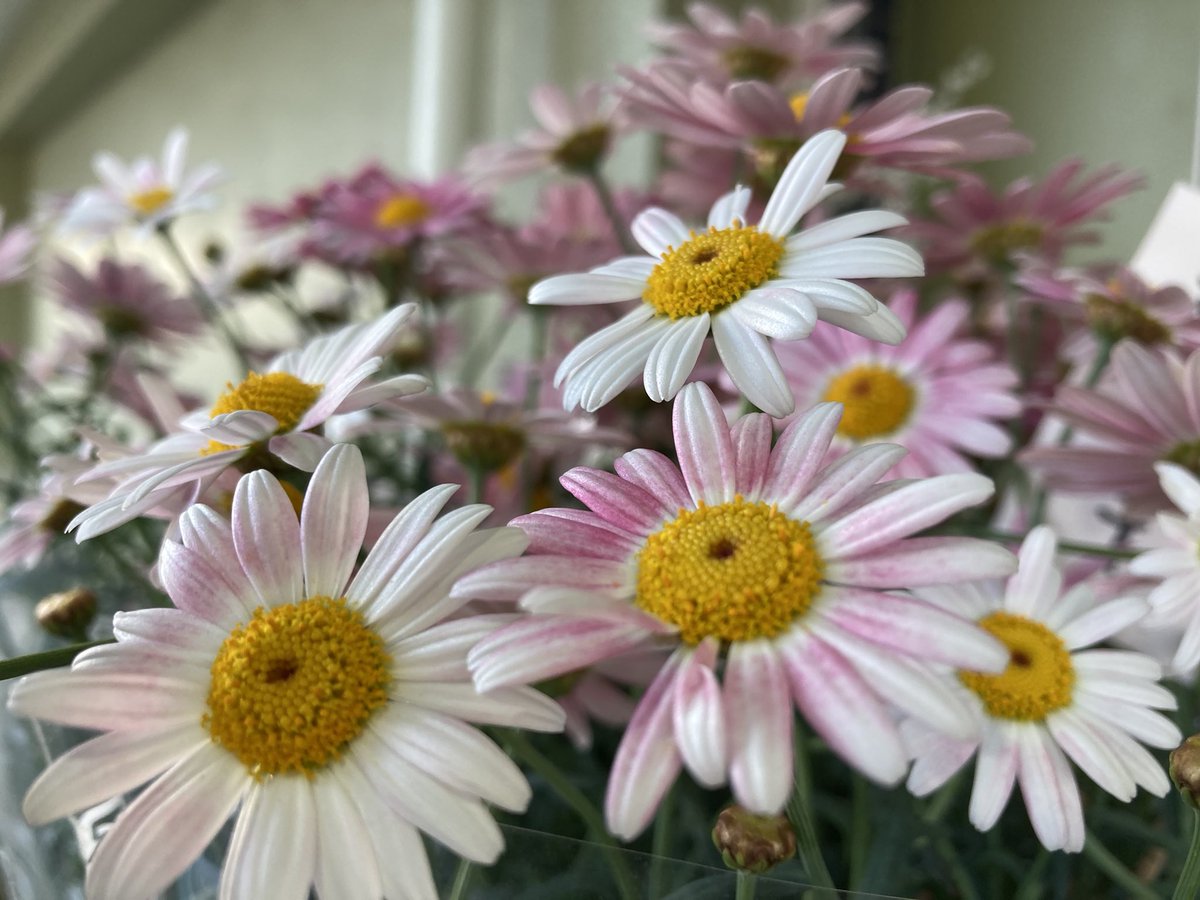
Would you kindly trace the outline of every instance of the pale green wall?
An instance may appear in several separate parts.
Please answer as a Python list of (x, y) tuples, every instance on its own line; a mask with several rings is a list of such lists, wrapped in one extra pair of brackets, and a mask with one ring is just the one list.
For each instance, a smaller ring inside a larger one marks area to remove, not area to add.
[(1017, 126), (1035, 139), (1035, 154), (993, 165), (988, 172), (1002, 182), (1030, 172), (1040, 176), (1061, 158), (1077, 154), (1092, 164), (1115, 162), (1140, 170), (1148, 177), (1148, 189), (1120, 203), (1100, 251), (1126, 258), (1134, 251), (1172, 181), (1188, 179), (1197, 102), (1197, 80), (1200, 67), (1200, 0), (895, 0), (895, 80), (932, 82), (971, 49), (983, 50), (991, 60), (992, 73), (965, 96), (965, 102), (998, 104), (1012, 115)]

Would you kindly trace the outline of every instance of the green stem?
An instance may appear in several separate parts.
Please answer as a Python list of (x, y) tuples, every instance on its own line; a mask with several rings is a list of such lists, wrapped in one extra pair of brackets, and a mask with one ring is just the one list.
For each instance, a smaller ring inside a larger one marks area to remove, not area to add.
[(470, 860), (462, 858), (459, 862), (456, 872), (455, 877), (448, 900), (466, 900), (467, 895), (466, 893), (473, 874), (473, 866)]
[(663, 868), (669, 854), (672, 820), (674, 788), (671, 788), (664, 796), (656, 815), (652, 840), (652, 856), (648, 879), (649, 898), (655, 898), (665, 895), (662, 886), (664, 873)]
[(848, 887), (852, 890), (857, 890), (861, 885), (870, 850), (870, 797), (868, 784), (862, 776), (856, 773), (852, 774), (852, 821), (849, 842), (849, 880)]
[(470, 482), (470, 492), (469, 503), (483, 503), (484, 491), (487, 474), (481, 466), (477, 465), (469, 466)]
[(243, 348), (222, 316), (219, 305), (196, 276), (178, 244), (168, 224), (156, 230), (169, 254), (188, 281), (195, 301), (201, 308), (202, 315), (216, 328), (220, 331), (243, 370), (250, 371), (250, 364)]
[(738, 870), (736, 874), (737, 879), (736, 884), (736, 900), (754, 900), (756, 889), (757, 879), (754, 874), (743, 870)]
[(1188, 900), (1200, 895), (1200, 811), (1192, 807), (1192, 826), (1188, 854), (1173, 895), (1173, 900)]
[[(1141, 551), (1133, 549), (1127, 549), (1059, 540), (1058, 545), (1059, 552), (1096, 556), (1117, 559), (1129, 559), (1138, 555)], [(944, 530), (937, 533), (974, 537), (1006, 543), (1021, 543), (1025, 537), (1019, 534), (988, 529), (964, 529)]]
[(553, 762), (536, 750), (522, 732), (511, 730), (506, 733), (506, 741), (510, 754), (540, 776), (582, 820), (602, 848), (615, 880), (617, 889), (622, 900), (640, 900), (633, 878), (619, 848), (609, 834), (601, 814), (582, 791), (572, 783)]
[(816, 896), (836, 900), (837, 895), (832, 878), (822, 856), (811, 811), (811, 776), (803, 735), (797, 734), (794, 740), (794, 789), (787, 805), (787, 815), (796, 833), (798, 853), (805, 868), (807, 877), (818, 889)]
[(0, 660), (0, 681), (7, 680), (42, 670), (62, 667), (70, 664), (78, 654), (93, 647), (114, 643), (115, 639), (103, 639), (68, 646), (31, 654)]
[(640, 252), (621, 216), (616, 206), (615, 201), (607, 183), (597, 166), (589, 169), (586, 176), (594, 190), (606, 216), (609, 221), (615, 236), (624, 253), (634, 255)]
[[(1097, 868), (1110, 878), (1114, 884), (1124, 888), (1128, 895), (1143, 900), (1161, 900), (1160, 895), (1144, 883), (1101, 843), (1094, 833), (1089, 830), (1085, 832), (1086, 837), (1083, 853)], [(1196, 895), (1190, 892), (1176, 897), (1192, 898)]]

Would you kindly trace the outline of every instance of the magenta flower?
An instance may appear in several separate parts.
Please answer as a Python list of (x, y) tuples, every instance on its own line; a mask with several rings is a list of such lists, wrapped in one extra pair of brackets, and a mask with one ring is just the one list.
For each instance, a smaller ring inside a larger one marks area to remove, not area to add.
[(899, 291), (888, 305), (908, 331), (908, 337), (896, 347), (882, 344), (819, 323), (808, 340), (780, 345), (778, 355), (800, 410), (822, 401), (838, 401), (845, 407), (832, 448), (842, 453), (869, 441), (887, 440), (903, 446), (909, 453), (892, 469), (894, 477), (918, 477), (974, 470), (967, 456), (1002, 458), (1011, 447), (1011, 437), (998, 421), (1018, 416), (1022, 405), (1013, 393), (1019, 379), (1009, 366), (997, 362), (989, 344), (959, 337), (970, 313), (965, 302), (955, 300), (945, 301), (923, 318), (917, 319), (915, 292)]
[[(875, 483), (905, 452), (894, 444), (867, 445), (826, 466), (825, 460), (842, 412), (837, 404), (821, 404), (787, 428), (773, 448), (770, 417), (751, 413), (730, 426), (711, 390), (689, 383), (674, 404), (674, 431), (679, 467), (652, 450), (634, 450), (616, 461), (617, 474), (577, 467), (562, 477), (562, 484), (589, 508), (542, 510), (513, 521), (531, 537), (530, 556), (484, 568), (458, 585), (478, 599), (518, 601), (531, 615), (483, 639), (468, 658), (480, 690), (555, 677), (643, 647), (673, 650), (639, 703), (614, 762), (605, 805), (609, 829), (628, 840), (642, 831), (683, 764), (705, 786), (731, 782), (737, 802), (758, 813), (777, 813), (791, 792), (794, 706), (845, 761), (879, 783), (896, 783), (908, 766), (890, 706), (963, 738), (971, 734), (968, 710), (924, 668), (931, 661), (1000, 671), (1008, 658), (1001, 645), (957, 616), (886, 590), (1008, 574), (1013, 568), (1012, 555), (996, 544), (964, 538), (909, 536), (991, 496), (992, 482), (973, 472), (880, 486)], [(723, 684), (716, 670), (725, 655)]]
[(193, 303), (179, 296), (145, 269), (136, 265), (126, 265), (105, 257), (90, 276), (63, 259), (56, 260), (50, 272), (50, 282), (57, 298), (69, 307), (102, 327), (100, 338), (117, 340), (133, 338), (156, 342), (194, 335), (202, 329), (204, 324)]
[(1055, 396), (1052, 411), (1073, 426), (1078, 439), (1073, 446), (1037, 447), (1022, 454), (1022, 460), (1053, 489), (1071, 493), (1113, 493), (1121, 496), (1135, 509), (1158, 509), (1167, 505), (1154, 469), (1155, 462), (1174, 462), (1193, 472), (1200, 471), (1200, 353), (1194, 350), (1183, 363), (1161, 351), (1148, 349), (1127, 339), (1116, 346), (1103, 380), (1095, 390), (1063, 385)]

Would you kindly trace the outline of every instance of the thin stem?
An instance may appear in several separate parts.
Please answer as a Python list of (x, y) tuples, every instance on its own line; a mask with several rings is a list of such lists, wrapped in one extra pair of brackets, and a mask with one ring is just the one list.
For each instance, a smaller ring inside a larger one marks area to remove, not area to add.
[(639, 895), (632, 876), (618, 846), (609, 834), (600, 813), (583, 792), (568, 780), (566, 776), (553, 762), (536, 750), (522, 732), (511, 730), (506, 733), (506, 741), (510, 754), (540, 776), (579, 817), (591, 832), (593, 838), (601, 847), (612, 872), (621, 900), (639, 900)]
[(811, 777), (803, 735), (797, 734), (794, 741), (794, 789), (787, 805), (787, 815), (796, 833), (798, 854), (805, 868), (807, 877), (818, 889), (816, 896), (836, 900), (837, 895), (832, 878), (822, 856), (811, 811)]
[(1200, 895), (1200, 811), (1192, 807), (1192, 826), (1188, 854), (1173, 895), (1173, 900), (1188, 900)]
[(662, 884), (664, 872), (663, 867), (668, 855), (671, 833), (674, 790), (672, 787), (664, 796), (656, 815), (652, 840), (652, 856), (648, 879), (649, 898), (656, 898), (664, 895)]
[[(1103, 557), (1115, 559), (1131, 559), (1142, 551), (1065, 541), (1060, 540), (1057, 545), (1060, 552)], [(943, 534), (953, 534), (1009, 543), (1021, 543), (1025, 537), (1019, 534), (988, 529), (969, 528), (939, 531)]]
[(115, 639), (104, 639), (71, 645), (46, 651), (0, 660), (0, 682), (34, 672), (69, 665), (78, 654), (93, 647), (114, 643)]
[(250, 371), (250, 364), (243, 348), (223, 318), (218, 304), (192, 270), (168, 225), (156, 229), (158, 234), (172, 259), (188, 280), (194, 300), (201, 308), (202, 315), (221, 332), (238, 362), (244, 371)]
[[(1117, 885), (1123, 887), (1129, 896), (1147, 900), (1161, 900), (1160, 895), (1144, 883), (1101, 843), (1094, 833), (1087, 830), (1083, 853), (1091, 862)], [(1176, 897), (1192, 898), (1196, 895), (1190, 892)]]
[(466, 900), (468, 887), (473, 875), (473, 865), (469, 859), (461, 858), (457, 867), (455, 877), (448, 900)]
[(736, 900), (754, 900), (756, 891), (757, 879), (755, 874), (742, 870), (738, 870), (736, 874)]
[(470, 492), (469, 503), (483, 503), (484, 491), (487, 474), (483, 467), (478, 465), (469, 466), (470, 482)]
[(587, 177), (594, 190), (606, 216), (609, 221), (615, 236), (624, 253), (632, 255), (637, 254), (639, 251), (616, 206), (615, 201), (607, 183), (598, 167), (593, 167), (587, 171)]

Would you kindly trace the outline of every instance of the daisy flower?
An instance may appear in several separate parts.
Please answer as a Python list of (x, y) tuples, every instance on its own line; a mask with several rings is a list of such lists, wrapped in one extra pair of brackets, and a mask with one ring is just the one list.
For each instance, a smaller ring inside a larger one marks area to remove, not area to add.
[(100, 187), (87, 188), (79, 192), (68, 206), (60, 227), (108, 233), (126, 224), (137, 224), (146, 230), (161, 227), (184, 214), (211, 209), (216, 203), (211, 189), (224, 178), (223, 170), (213, 164), (203, 165), (189, 173), (184, 170), (188, 139), (188, 131), (176, 127), (166, 138), (160, 163), (148, 157), (140, 157), (127, 165), (111, 153), (98, 153), (93, 160), (93, 168), (101, 183)]
[(182, 419), (182, 430), (157, 442), (138, 455), (100, 462), (79, 480), (109, 477), (122, 479), (109, 498), (84, 510), (70, 523), (78, 541), (96, 536), (133, 519), (155, 505), (161, 493), (185, 484), (195, 484), (198, 490), (248, 455), (263, 450), (295, 467), (311, 472), (331, 443), (315, 431), (332, 416), (366, 408), (389, 399), (420, 392), (428, 385), (423, 376), (403, 375), (379, 381), (370, 380), (415, 306), (407, 303), (373, 322), (353, 325), (310, 341), (306, 346), (275, 357), (261, 373), (252, 372), (236, 386), (231, 383), (209, 410), (196, 410)]
[(1153, 710), (1176, 708), (1173, 694), (1156, 683), (1162, 672), (1157, 661), (1134, 651), (1089, 648), (1140, 619), (1148, 609), (1142, 600), (1128, 596), (1097, 604), (1085, 583), (1061, 593), (1062, 577), (1054, 561), (1058, 541), (1052, 529), (1042, 525), (1029, 533), (1019, 552), (1019, 570), (1008, 581), (920, 590), (919, 596), (974, 619), (1006, 646), (1010, 659), (1002, 674), (988, 674), (960, 666), (953, 684), (970, 703), (982, 727), (979, 736), (966, 741), (935, 733), (920, 723), (907, 721), (903, 728), (916, 760), (907, 785), (918, 796), (936, 790), (978, 752), (968, 817), (976, 828), (987, 831), (999, 819), (1016, 782), (1020, 786), (1029, 818), (1040, 841), (1048, 850), (1080, 851), (1085, 841), (1083, 810), (1069, 758), (1101, 788), (1124, 802), (1132, 799), (1139, 787), (1163, 797), (1171, 787), (1162, 766), (1138, 742), (1162, 749), (1177, 746), (1182, 736), (1171, 720)]
[(542, 129), (524, 132), (515, 143), (503, 142), (480, 146), (468, 153), (463, 169), (479, 184), (492, 184), (557, 167), (569, 173), (586, 173), (594, 171), (608, 155), (613, 139), (621, 129), (621, 120), (614, 115), (615, 107), (604, 86), (590, 82), (580, 89), (574, 102), (559, 88), (553, 85), (540, 85), (530, 95), (531, 110)]
[(522, 685), (480, 696), (469, 682), (465, 648), (510, 616), (481, 616), (445, 622), (467, 599), (451, 588), (461, 573), (522, 552), (526, 539), (517, 529), (474, 530), (490, 509), (472, 504), (434, 520), (456, 486), (442, 485), (419, 496), (399, 514), (352, 578), (369, 512), (365, 471), (358, 449), (342, 444), (326, 455), (312, 477), (299, 517), (280, 483), (262, 470), (242, 477), (234, 494), (231, 523), (205, 506), (193, 506), (181, 519), (181, 541), (164, 544), (158, 573), (175, 607), (115, 614), (116, 644), (86, 651), (67, 669), (22, 678), (8, 697), (11, 712), (102, 733), (59, 758), (31, 785), (22, 809), (32, 824), (43, 824), (150, 783), (121, 813), (87, 864), (87, 896), (99, 900), (156, 896), (187, 868), (240, 806), (221, 877), (221, 898), (307, 898), (312, 886), (321, 897), (437, 898), (420, 834), (422, 830), (468, 859), (490, 864), (502, 850), (503, 838), (484, 803), (521, 812), (531, 795), (523, 775), (501, 750), (468, 722), (557, 731), (563, 724), (561, 709), (534, 689)]
[(16, 225), (4, 230), (4, 211), (0, 208), (0, 285), (17, 280), (27, 272), (31, 263), (32, 253), (37, 244), (37, 239), (32, 229), (24, 225)]
[(49, 277), (52, 289), (61, 303), (103, 326), (103, 335), (114, 341), (132, 338), (157, 341), (196, 334), (203, 328), (203, 322), (192, 302), (178, 296), (141, 266), (121, 264), (108, 258), (102, 259), (93, 275), (86, 274), (64, 259), (54, 261)]
[(868, 6), (860, 1), (831, 4), (815, 15), (794, 23), (777, 23), (761, 9), (745, 10), (739, 23), (713, 4), (698, 2), (689, 4), (686, 11), (691, 24), (669, 23), (652, 24), (648, 30), (652, 42), (699, 77), (718, 82), (754, 80), (791, 85), (843, 66), (862, 66), (874, 69), (878, 64), (878, 52), (873, 46), (863, 43), (837, 43), (866, 13)]
[(1156, 518), (1158, 530), (1144, 538), (1150, 547), (1131, 561), (1128, 568), (1132, 574), (1156, 581), (1146, 598), (1154, 612), (1148, 624), (1177, 626), (1183, 629), (1181, 638), (1170, 664), (1175, 673), (1185, 673), (1200, 663), (1200, 482), (1193, 473), (1176, 464), (1159, 462), (1154, 465), (1164, 492), (1185, 517), (1160, 511)]
[(1133, 510), (1160, 509), (1166, 502), (1153, 467), (1157, 461), (1179, 464), (1194, 472), (1200, 472), (1200, 410), (1195, 399), (1200, 396), (1200, 350), (1193, 351), (1184, 362), (1126, 339), (1114, 348), (1109, 365), (1097, 389), (1088, 389), (1065, 385), (1058, 388), (1051, 411), (1075, 428), (1076, 442), (1071, 446), (1036, 447), (1021, 454), (1021, 460), (1055, 490), (1071, 493), (1110, 493), (1120, 495)]
[(719, 356), (735, 385), (757, 407), (777, 417), (793, 411), (794, 399), (768, 338), (787, 341), (808, 337), (818, 318), (876, 340), (897, 344), (905, 336), (901, 323), (866, 290), (844, 279), (921, 275), (923, 268), (919, 255), (897, 240), (861, 236), (905, 222), (901, 215), (881, 210), (869, 210), (835, 218), (788, 238), (799, 219), (830, 192), (826, 183), (847, 139), (840, 132), (828, 131), (814, 137), (792, 159), (757, 224), (743, 223), (751, 190), (739, 187), (712, 206), (706, 231), (691, 231), (673, 214), (657, 207), (645, 210), (633, 220), (632, 234), (649, 256), (620, 258), (587, 273), (555, 276), (532, 286), (530, 303), (577, 305), (641, 299), (635, 309), (579, 344), (561, 362), (553, 382), (564, 389), (564, 408), (594, 411), (610, 401), (643, 369), (645, 391), (655, 403), (673, 398), (692, 371), (711, 330)]
[(1008, 432), (995, 421), (1014, 417), (1021, 412), (1021, 403), (1012, 393), (1019, 379), (1009, 366), (997, 362), (988, 344), (958, 337), (971, 314), (965, 302), (947, 300), (918, 321), (916, 313), (917, 297), (913, 291), (899, 291), (888, 305), (909, 333), (906, 341), (895, 347), (874, 343), (851, 333), (819, 324), (809, 340), (780, 346), (779, 355), (786, 377), (802, 409), (822, 401), (838, 401), (845, 407), (833, 446), (843, 452), (869, 441), (886, 440), (902, 445), (908, 452), (891, 473), (896, 477), (920, 477), (974, 469), (965, 454), (993, 459), (1005, 456), (1012, 445)]
[[(759, 815), (779, 813), (792, 788), (794, 706), (843, 759), (877, 783), (896, 784), (908, 767), (890, 705), (965, 739), (973, 727), (968, 706), (925, 667), (932, 661), (1002, 670), (1006, 657), (1001, 644), (962, 618), (889, 590), (1012, 572), (1013, 556), (997, 544), (955, 537), (908, 537), (992, 495), (992, 482), (974, 472), (878, 486), (875, 482), (905, 453), (893, 444), (866, 445), (830, 465), (823, 464), (840, 416), (839, 404), (821, 404), (787, 428), (773, 448), (771, 419), (760, 412), (744, 416), (731, 427), (710, 388), (697, 382), (682, 389), (673, 411), (678, 467), (653, 450), (634, 450), (616, 461), (616, 475), (589, 468), (573, 468), (561, 481), (588, 509), (547, 509), (513, 520), (531, 537), (531, 556), (483, 568), (459, 584), (479, 599), (518, 601), (531, 615), (484, 638), (468, 657), (480, 690), (556, 677), (644, 647), (672, 651), (640, 700), (614, 761), (605, 804), (609, 829), (628, 840), (642, 831), (683, 764), (706, 787), (730, 781), (736, 801)], [(719, 657), (725, 655), (723, 685), (717, 674)]]

